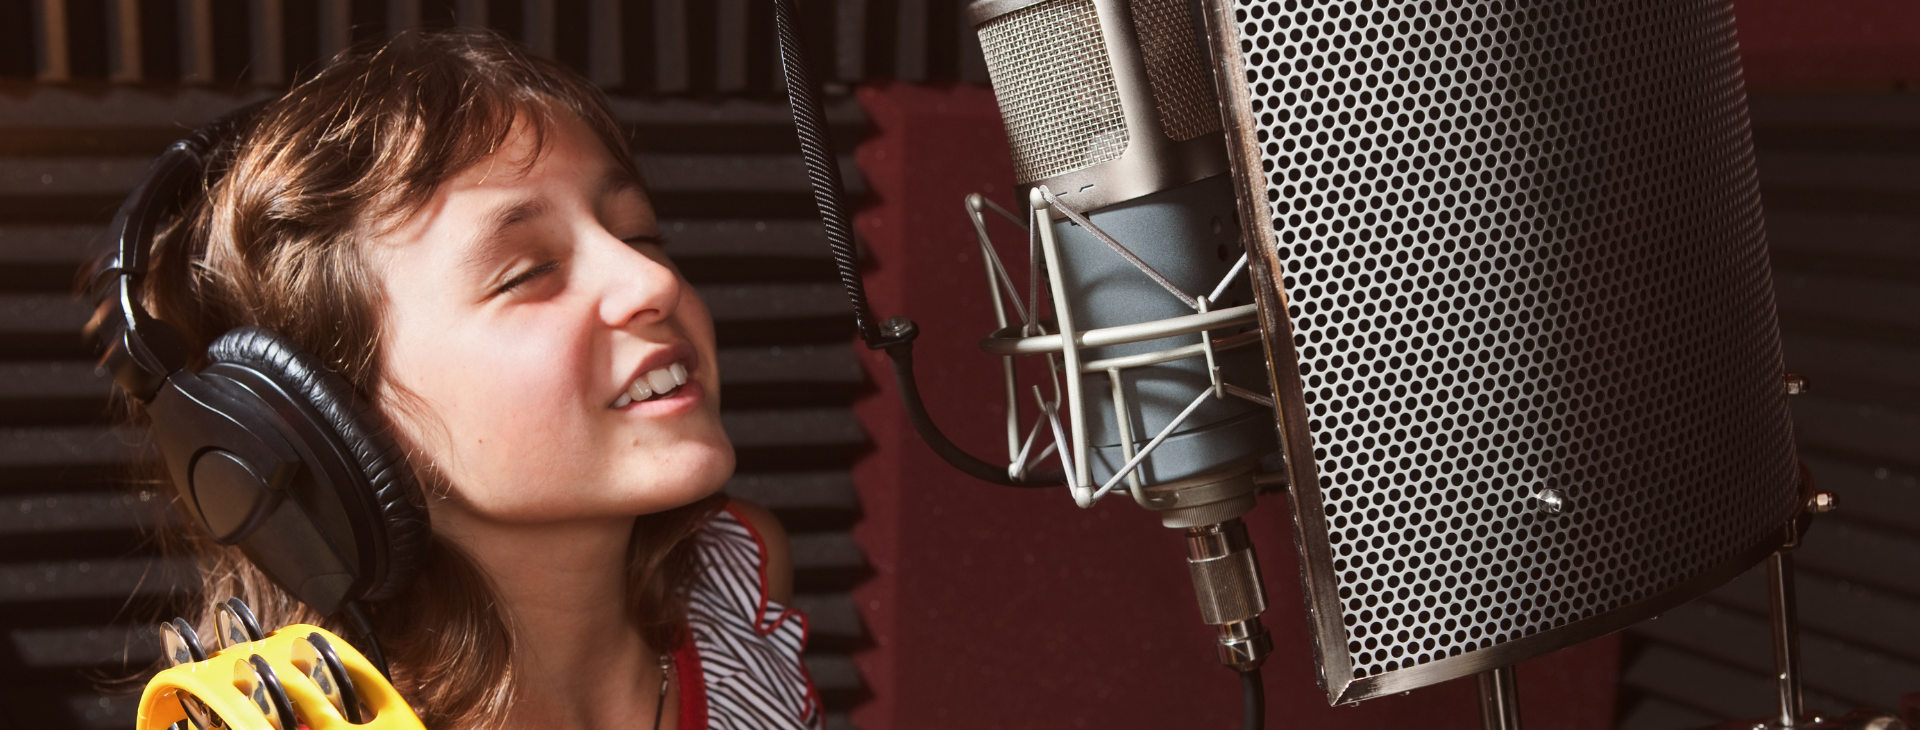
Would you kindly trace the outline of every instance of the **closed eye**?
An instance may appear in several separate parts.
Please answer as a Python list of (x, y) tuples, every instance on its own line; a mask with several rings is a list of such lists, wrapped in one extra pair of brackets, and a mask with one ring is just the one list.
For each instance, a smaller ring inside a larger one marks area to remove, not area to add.
[(513, 277), (497, 288), (492, 294), (496, 297), (506, 294), (518, 287), (534, 279), (558, 269), (560, 263), (551, 261), (536, 266)]

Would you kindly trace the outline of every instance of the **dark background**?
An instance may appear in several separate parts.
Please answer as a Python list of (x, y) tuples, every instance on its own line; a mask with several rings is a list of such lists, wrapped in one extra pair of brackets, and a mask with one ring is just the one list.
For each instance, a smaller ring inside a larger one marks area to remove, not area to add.
[[(770, 505), (794, 531), (800, 605), (812, 615), (809, 664), (836, 727), (1232, 727), (1239, 710), (1232, 676), (1215, 666), (1180, 561), (1179, 539), (1145, 512), (1117, 503), (1082, 512), (1063, 493), (1015, 494), (966, 483), (908, 434), (882, 360), (850, 347), (844, 299), (833, 280), (780, 93), (768, 3), (746, 0), (384, 2), (377, 0), (0, 0), (0, 727), (129, 728), (133, 701), (93, 687), (154, 659), (147, 614), (156, 601), (182, 600), (184, 566), (155, 565), (143, 536), (166, 492), (141, 492), (120, 478), (139, 436), (114, 429), (79, 329), (87, 309), (68, 294), (113, 208), (148, 159), (183, 130), (298, 79), (340, 46), (413, 25), (485, 24), (575, 67), (608, 89), (633, 137), (678, 260), (713, 308), (720, 331), (728, 426), (741, 450), (741, 472), (728, 489)], [(1798, 557), (1809, 704), (1829, 713), (1867, 704), (1893, 708), (1920, 683), (1920, 151), (1920, 6), (1900, 0), (1831, 3), (1737, 0), (1788, 368), (1811, 376), (1814, 392), (1793, 401), (1802, 453), (1842, 509), (1819, 519)], [(978, 454), (999, 449), (994, 368), (971, 344), (990, 327), (982, 276), (959, 199), (975, 190), (1009, 203), (1010, 163), (978, 49), (953, 0), (801, 0), (815, 69), (829, 80), (830, 114), (860, 213), (877, 311), (912, 315), (923, 327), (921, 373), (934, 414)], [(1753, 573), (1659, 620), (1522, 665), (1523, 708), (1532, 727), (1682, 729), (1771, 709), (1763, 582)], [(1278, 650), (1266, 677), (1274, 726), (1478, 726), (1467, 681), (1333, 710), (1314, 687), (1284, 505), (1273, 502), (1248, 517), (1266, 567)]]

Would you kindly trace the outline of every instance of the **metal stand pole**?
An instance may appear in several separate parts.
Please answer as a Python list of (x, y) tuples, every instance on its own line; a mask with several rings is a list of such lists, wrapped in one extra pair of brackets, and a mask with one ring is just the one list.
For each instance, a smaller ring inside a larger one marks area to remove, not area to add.
[(1483, 730), (1520, 730), (1520, 710), (1515, 669), (1511, 666), (1503, 666), (1476, 675), (1479, 693), (1479, 703)]
[(1799, 665), (1800, 651), (1797, 630), (1797, 610), (1794, 586), (1793, 559), (1785, 548), (1771, 555), (1767, 563), (1771, 627), (1779, 697), (1779, 716), (1775, 719), (1779, 728), (1795, 728), (1803, 714), (1803, 704)]

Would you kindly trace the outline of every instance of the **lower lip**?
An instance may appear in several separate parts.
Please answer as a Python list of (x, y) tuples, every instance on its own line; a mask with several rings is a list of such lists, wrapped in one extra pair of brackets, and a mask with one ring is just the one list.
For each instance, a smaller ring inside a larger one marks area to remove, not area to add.
[(697, 381), (689, 380), (668, 396), (650, 400), (633, 402), (615, 409), (620, 411), (636, 413), (650, 417), (661, 417), (679, 414), (694, 409), (704, 398), (704, 389)]

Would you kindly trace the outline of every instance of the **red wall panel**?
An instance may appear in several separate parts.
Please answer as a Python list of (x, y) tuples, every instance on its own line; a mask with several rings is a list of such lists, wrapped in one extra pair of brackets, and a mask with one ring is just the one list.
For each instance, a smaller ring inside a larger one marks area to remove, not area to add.
[(1800, 0), (1734, 0), (1737, 26), (1747, 78), (1752, 88), (1819, 88), (1899, 85), (1910, 86), (1920, 79), (1920, 2), (1909, 0), (1833, 0), (1825, 3)]

